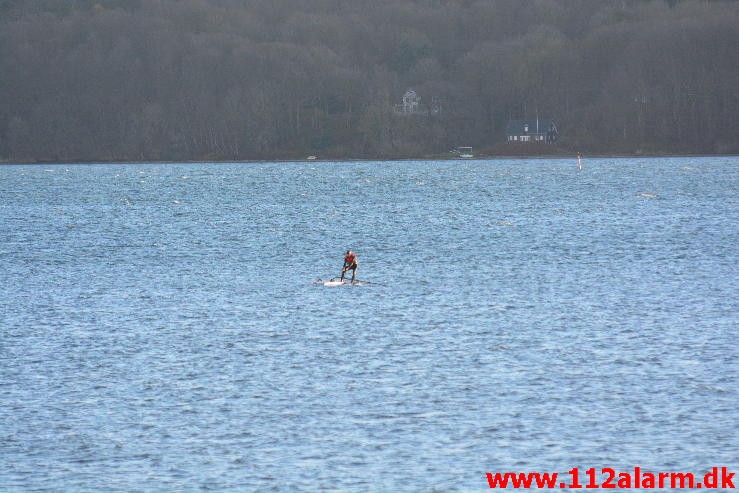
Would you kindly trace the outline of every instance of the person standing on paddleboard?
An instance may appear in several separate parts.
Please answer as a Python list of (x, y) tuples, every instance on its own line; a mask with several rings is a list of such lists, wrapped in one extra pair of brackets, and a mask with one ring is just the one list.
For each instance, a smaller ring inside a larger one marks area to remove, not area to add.
[(358, 264), (356, 255), (350, 250), (346, 252), (344, 259), (344, 263), (341, 274), (341, 280), (343, 281), (345, 273), (349, 270), (353, 271), (352, 272), (352, 277), (351, 282), (353, 283), (355, 279), (356, 271)]

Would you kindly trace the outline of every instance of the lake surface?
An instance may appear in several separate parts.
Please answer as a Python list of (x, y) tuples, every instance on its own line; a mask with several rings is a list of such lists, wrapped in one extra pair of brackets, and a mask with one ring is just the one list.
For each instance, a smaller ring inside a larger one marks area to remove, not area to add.
[[(739, 157), (585, 159), (579, 172), (576, 159), (409, 162), (84, 165), (0, 165), (0, 491), (485, 491), (487, 471), (567, 471), (576, 467), (705, 472), (715, 465), (739, 469), (739, 290), (737, 286), (739, 258)], [(337, 277), (347, 248), (359, 255), (358, 278), (380, 285), (325, 287), (312, 281)]]

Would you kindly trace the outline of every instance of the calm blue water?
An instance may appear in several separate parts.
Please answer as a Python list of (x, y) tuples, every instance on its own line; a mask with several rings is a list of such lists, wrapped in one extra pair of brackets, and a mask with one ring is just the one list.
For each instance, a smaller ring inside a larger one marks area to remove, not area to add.
[[(587, 159), (580, 173), (575, 159), (514, 161), (0, 166), (0, 491), (486, 491), (485, 471), (565, 471), (578, 467), (704, 472), (714, 465), (739, 469), (739, 420), (738, 157), (653, 159)], [(311, 282), (338, 276), (345, 249), (359, 254), (358, 278), (383, 285), (326, 287)]]

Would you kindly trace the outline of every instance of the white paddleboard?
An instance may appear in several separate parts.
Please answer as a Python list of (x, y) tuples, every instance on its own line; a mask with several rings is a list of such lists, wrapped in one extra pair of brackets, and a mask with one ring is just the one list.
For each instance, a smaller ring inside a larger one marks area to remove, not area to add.
[(327, 281), (324, 281), (320, 279), (317, 279), (312, 282), (315, 285), (322, 285), (328, 287), (347, 285), (348, 286), (363, 286), (375, 284), (379, 283), (371, 283), (366, 281), (356, 280), (352, 282), (350, 279), (346, 279), (342, 280), (334, 278)]
[(347, 286), (352, 285), (356, 286), (359, 285), (363, 285), (362, 281), (355, 280), (353, 283), (350, 279), (344, 279), (343, 281), (339, 279), (334, 278), (327, 281), (323, 281), (319, 279), (313, 282), (313, 284), (321, 284), (328, 287), (347, 285)]

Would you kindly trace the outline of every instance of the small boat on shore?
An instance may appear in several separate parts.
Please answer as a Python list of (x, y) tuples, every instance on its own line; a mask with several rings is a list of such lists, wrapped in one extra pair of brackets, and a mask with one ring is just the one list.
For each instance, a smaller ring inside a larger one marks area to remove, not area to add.
[(460, 158), (464, 159), (468, 159), (473, 158), (475, 157), (472, 151), (472, 147), (459, 147), (456, 149), (456, 153)]

